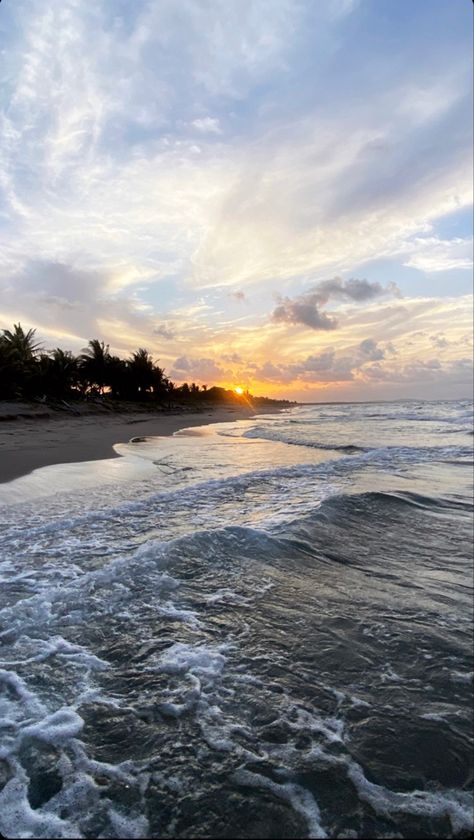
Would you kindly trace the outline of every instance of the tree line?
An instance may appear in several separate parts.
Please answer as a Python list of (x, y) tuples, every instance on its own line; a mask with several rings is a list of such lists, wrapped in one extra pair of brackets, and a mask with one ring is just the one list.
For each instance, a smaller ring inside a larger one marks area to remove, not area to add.
[(180, 387), (174, 384), (145, 348), (140, 348), (124, 359), (110, 353), (109, 346), (97, 339), (92, 339), (79, 355), (58, 347), (46, 352), (36, 338), (36, 329), (24, 330), (20, 324), (14, 324), (13, 329), (3, 329), (0, 335), (0, 400), (13, 399), (39, 399), (60, 400), (98, 398), (106, 396), (115, 400), (138, 401), (151, 400), (171, 406), (171, 401), (198, 403), (230, 403), (260, 405), (290, 405), (289, 400), (274, 400), (263, 397), (253, 397), (248, 391), (241, 395), (232, 390), (219, 387), (184, 383)]
[[(36, 329), (25, 331), (20, 324), (15, 324), (12, 329), (4, 329), (0, 337), (0, 399), (50, 397), (60, 399), (82, 398), (107, 394), (114, 398), (128, 400), (140, 400), (150, 398), (163, 399), (174, 393), (179, 394), (182, 389), (176, 387), (146, 349), (140, 348), (127, 359), (123, 359), (111, 353), (108, 344), (93, 338), (78, 356), (58, 347), (50, 351), (45, 351), (36, 339)], [(183, 394), (199, 392), (199, 387), (193, 383), (191, 387), (186, 384)]]

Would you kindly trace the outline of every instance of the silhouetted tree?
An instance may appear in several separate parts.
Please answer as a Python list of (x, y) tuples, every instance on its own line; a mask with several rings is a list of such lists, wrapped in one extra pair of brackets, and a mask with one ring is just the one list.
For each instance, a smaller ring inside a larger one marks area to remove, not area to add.
[(7, 399), (15, 396), (19, 386), (18, 384), (21, 369), (17, 360), (12, 352), (8, 343), (2, 335), (0, 338), (0, 399)]
[(26, 333), (19, 323), (14, 325), (13, 330), (4, 329), (0, 338), (1, 350), (1, 363), (2, 378), (0, 382), (0, 391), (4, 388), (7, 396), (30, 396), (34, 391), (37, 358), (41, 344), (35, 341), (36, 329), (29, 329)]
[(56, 348), (48, 354), (41, 354), (38, 361), (39, 375), (37, 390), (41, 391), (46, 395), (50, 394), (57, 397), (69, 397), (78, 386), (79, 382), (79, 367), (78, 360), (71, 351), (65, 351), (60, 348)]
[(83, 349), (82, 353), (79, 358), (79, 362), (81, 378), (88, 390), (92, 391), (97, 390), (101, 395), (107, 383), (107, 372), (108, 364), (110, 359), (109, 346), (97, 339), (93, 339), (88, 342), (88, 347)]
[[(110, 354), (108, 345), (97, 339), (90, 340), (87, 346), (77, 358), (71, 351), (57, 348), (49, 352), (41, 352), (41, 344), (36, 342), (36, 329), (24, 330), (19, 323), (14, 325), (12, 330), (2, 329), (0, 336), (0, 399), (32, 397), (50, 397), (64, 399), (82, 394), (95, 393), (103, 395), (106, 390), (110, 393), (110, 397), (128, 400), (149, 399), (152, 393), (154, 400), (167, 401), (169, 408), (174, 400), (186, 402), (217, 403), (241, 404), (241, 399), (233, 391), (220, 387), (185, 383), (178, 387), (168, 378), (146, 349), (140, 347), (127, 361)], [(255, 405), (271, 404), (276, 402), (290, 405), (287, 401), (275, 401), (264, 398), (253, 398), (246, 390), (245, 397), (254, 400)]]
[(133, 389), (131, 383), (131, 377), (127, 362), (117, 356), (108, 355), (106, 362), (106, 382), (110, 389), (112, 397), (126, 399), (133, 398)]
[(138, 395), (143, 396), (147, 394), (152, 388), (154, 380), (154, 369), (153, 360), (147, 349), (140, 348), (134, 352), (128, 362), (128, 366), (131, 374), (131, 381)]
[(20, 324), (14, 324), (13, 331), (6, 329), (3, 330), (2, 340), (22, 365), (33, 363), (40, 349), (41, 344), (35, 341), (36, 329), (30, 329), (25, 333)]
[(165, 375), (164, 370), (154, 363), (153, 369), (152, 388), (154, 396), (158, 398), (163, 398), (170, 395), (173, 385)]
[(189, 384), (186, 382), (179, 387), (175, 389), (176, 393), (184, 397), (189, 397), (190, 391)]

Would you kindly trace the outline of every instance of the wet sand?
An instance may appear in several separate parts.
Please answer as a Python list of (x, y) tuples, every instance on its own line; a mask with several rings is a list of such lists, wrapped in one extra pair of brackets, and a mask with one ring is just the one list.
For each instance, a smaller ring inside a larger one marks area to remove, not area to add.
[[(9, 420), (3, 420), (0, 424), (0, 483), (7, 482), (29, 473), (38, 468), (51, 465), (119, 457), (113, 448), (114, 444), (130, 442), (130, 438), (155, 435), (166, 436), (184, 428), (243, 419), (253, 416), (257, 413), (266, 413), (261, 409), (255, 410), (236, 407), (210, 408), (198, 412), (156, 413), (136, 413), (113, 415), (96, 414), (78, 417), (61, 415), (48, 418), (37, 416), (27, 416)], [(275, 407), (272, 412), (279, 411)]]

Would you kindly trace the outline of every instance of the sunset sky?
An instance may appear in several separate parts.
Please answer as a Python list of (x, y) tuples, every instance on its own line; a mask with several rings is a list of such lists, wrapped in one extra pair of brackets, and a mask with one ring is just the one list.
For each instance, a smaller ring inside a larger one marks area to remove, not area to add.
[(36, 327), (44, 345), (79, 351), (91, 337), (103, 338), (119, 356), (146, 346), (174, 380), (247, 387), (255, 393), (305, 400), (468, 397), (472, 388), (472, 3), (468, 0), (78, 0), (4, 0), (0, 4), (1, 79), (0, 228), (0, 328), (21, 320), (23, 327)]

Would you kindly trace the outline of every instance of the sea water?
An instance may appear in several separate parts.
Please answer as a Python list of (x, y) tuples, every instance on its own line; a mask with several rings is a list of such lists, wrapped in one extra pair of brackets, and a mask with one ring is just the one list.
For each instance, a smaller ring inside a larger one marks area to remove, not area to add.
[(302, 406), (277, 414), (183, 431), (170, 438), (145, 438), (115, 448), (123, 457), (100, 462), (49, 467), (0, 487), (0, 832), (7, 837), (255, 837), (468, 837), (472, 828), (472, 483), (472, 414), (469, 402), (413, 402)]

